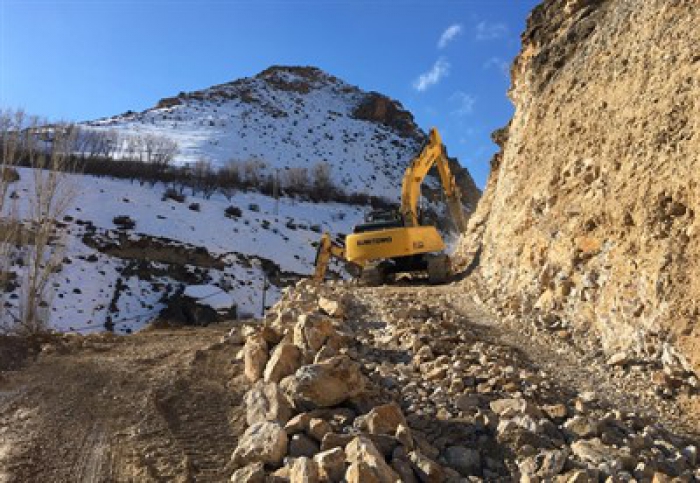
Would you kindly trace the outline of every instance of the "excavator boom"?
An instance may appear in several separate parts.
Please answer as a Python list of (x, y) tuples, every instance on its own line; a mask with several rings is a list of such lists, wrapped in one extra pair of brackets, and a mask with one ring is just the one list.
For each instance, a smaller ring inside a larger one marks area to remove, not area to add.
[(418, 206), (421, 193), (421, 186), (430, 169), (436, 164), (446, 197), (447, 204), (452, 218), (459, 232), (466, 232), (466, 224), (461, 201), (461, 194), (455, 178), (450, 169), (440, 135), (436, 129), (432, 128), (430, 132), (428, 141), (419, 154), (410, 164), (405, 173), (402, 185), (401, 212), (407, 226), (419, 226)]

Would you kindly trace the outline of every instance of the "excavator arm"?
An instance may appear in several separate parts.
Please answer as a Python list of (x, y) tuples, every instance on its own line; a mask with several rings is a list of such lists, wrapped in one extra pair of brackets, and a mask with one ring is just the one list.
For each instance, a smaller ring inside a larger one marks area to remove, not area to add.
[(461, 201), (461, 194), (455, 178), (451, 172), (439, 132), (432, 127), (428, 141), (419, 154), (411, 163), (405, 173), (402, 184), (401, 213), (405, 221), (406, 226), (419, 226), (418, 204), (420, 199), (421, 185), (430, 170), (436, 163), (448, 206), (452, 218), (457, 228), (461, 232), (466, 231), (466, 224)]
[(331, 258), (337, 258), (345, 261), (345, 248), (339, 244), (333, 241), (329, 233), (325, 232), (322, 236), (317, 249), (315, 265), (314, 281), (320, 282), (324, 280)]

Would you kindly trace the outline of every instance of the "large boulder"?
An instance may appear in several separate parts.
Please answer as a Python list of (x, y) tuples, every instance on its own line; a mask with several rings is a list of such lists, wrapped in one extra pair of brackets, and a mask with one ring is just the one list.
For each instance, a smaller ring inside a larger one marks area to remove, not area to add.
[(258, 380), (246, 394), (244, 398), (246, 406), (246, 413), (248, 426), (259, 422), (270, 421), (285, 425), (292, 415), (292, 410), (287, 400), (282, 393), (277, 383), (266, 383)]
[(258, 462), (274, 466), (279, 466), (287, 453), (288, 445), (288, 437), (286, 432), (278, 423), (270, 422), (260, 422), (254, 424), (248, 428), (238, 442), (238, 444), (232, 456), (232, 462), (237, 468)]
[(302, 410), (334, 406), (363, 393), (365, 386), (365, 377), (360, 371), (359, 366), (347, 356), (341, 355), (330, 358), (326, 361), (316, 364), (312, 364), (301, 367), (295, 374), (284, 379), (281, 383), (282, 390), (297, 409)]
[(329, 318), (315, 314), (302, 314), (298, 319), (293, 331), (293, 340), (294, 344), (307, 354), (311, 354), (311, 359), (315, 353), (319, 351), (329, 338), (335, 334), (335, 330), (332, 322)]
[(245, 375), (250, 382), (255, 382), (262, 378), (268, 358), (268, 347), (267, 343), (262, 336), (256, 334), (249, 336), (243, 349), (244, 357), (244, 371)]
[(301, 366), (302, 360), (302, 355), (300, 349), (294, 344), (283, 342), (275, 347), (267, 364), (264, 371), (264, 380), (267, 382), (280, 382), (283, 378), (293, 374)]

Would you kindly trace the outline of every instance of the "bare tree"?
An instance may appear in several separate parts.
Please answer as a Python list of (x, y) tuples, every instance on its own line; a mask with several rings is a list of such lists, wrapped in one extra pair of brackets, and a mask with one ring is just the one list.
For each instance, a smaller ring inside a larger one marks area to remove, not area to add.
[(303, 192), (309, 188), (309, 174), (307, 168), (299, 167), (294, 167), (286, 170), (283, 182), (285, 187), (295, 192)]
[(210, 199), (219, 186), (219, 182), (210, 161), (206, 159), (199, 159), (192, 167), (192, 176), (194, 181), (192, 185), (192, 194), (195, 195), (200, 191), (205, 199)]
[(21, 111), (0, 110), (0, 246), (0, 329), (10, 321), (10, 314), (5, 305), (5, 299), (6, 291), (13, 275), (12, 269), (14, 254), (14, 243), (18, 224), (16, 218), (15, 204), (10, 197), (12, 184), (20, 177), (15, 167), (19, 159), (21, 148), (21, 135), (24, 124), (25, 114)]
[(331, 176), (331, 167), (326, 161), (320, 161), (312, 167), (312, 173), (314, 192), (323, 199), (327, 198), (333, 194), (331, 192), (334, 188)]
[(262, 181), (263, 172), (267, 165), (264, 161), (256, 157), (252, 157), (243, 163), (243, 175), (246, 182), (250, 185), (254, 187), (259, 187)]
[(73, 151), (75, 130), (69, 126), (55, 125), (48, 127), (37, 119), (30, 119), (28, 127), (21, 131), (21, 146), (29, 167), (30, 182), (27, 195), (23, 196), (18, 211), (18, 227), (11, 244), (12, 258), (18, 260), (20, 264), (17, 282), (20, 289), (19, 307), (4, 324), (11, 323), (13, 330), (19, 333), (29, 334), (47, 330), (51, 303), (49, 288), (52, 275), (60, 270), (65, 251), (66, 231), (57, 222), (65, 213), (75, 195), (75, 186), (70, 181), (71, 162)]

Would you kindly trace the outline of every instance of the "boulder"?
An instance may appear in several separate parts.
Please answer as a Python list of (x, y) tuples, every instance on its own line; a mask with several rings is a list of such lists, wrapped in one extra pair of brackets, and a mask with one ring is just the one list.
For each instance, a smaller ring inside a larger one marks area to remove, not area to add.
[(258, 380), (246, 394), (244, 398), (246, 406), (246, 413), (248, 426), (259, 422), (270, 421), (282, 424), (286, 424), (292, 415), (292, 409), (276, 383), (266, 383)]
[(308, 428), (308, 434), (310, 435), (318, 441), (321, 442), (325, 436), (325, 435), (333, 432), (332, 426), (326, 421), (322, 419), (317, 418), (313, 418), (309, 421)]
[(396, 473), (386, 462), (383, 456), (368, 437), (358, 436), (353, 439), (347, 446), (345, 450), (346, 460), (350, 465), (345, 476), (348, 483), (361, 483), (370, 482), (391, 483), (400, 482), (400, 478)]
[(345, 451), (341, 448), (335, 448), (316, 454), (313, 458), (317, 465), (319, 470), (319, 476), (322, 481), (335, 482), (341, 481), (345, 473)]
[(461, 446), (451, 446), (446, 449), (444, 456), (447, 465), (455, 469), (463, 476), (467, 476), (478, 475), (481, 470), (481, 457), (478, 450)]
[(318, 303), (320, 309), (326, 314), (331, 317), (336, 318), (344, 318), (345, 312), (343, 305), (339, 301), (330, 299), (325, 297), (320, 297)]
[(248, 428), (238, 442), (238, 444), (232, 456), (232, 462), (237, 467), (245, 466), (257, 462), (274, 466), (279, 466), (287, 453), (288, 445), (288, 437), (286, 432), (278, 423), (270, 422), (260, 422), (254, 424)]
[(399, 425), (407, 426), (406, 420), (399, 406), (395, 403), (390, 403), (373, 408), (369, 413), (365, 419), (368, 431), (373, 434), (385, 434), (394, 435)]
[(414, 451), (409, 453), (409, 459), (418, 478), (421, 483), (440, 483), (446, 481), (446, 475), (444, 469), (437, 463), (421, 453), (420, 451)]
[(331, 320), (326, 317), (315, 314), (302, 314), (298, 319), (293, 331), (293, 343), (298, 347), (306, 354), (312, 354), (312, 358), (321, 348), (330, 337), (336, 333)]
[(358, 365), (345, 355), (340, 355), (320, 363), (303, 366), (293, 375), (282, 380), (281, 386), (288, 399), (293, 401), (295, 407), (300, 410), (334, 406), (361, 394), (365, 387), (365, 378), (361, 372)]
[(304, 434), (295, 434), (290, 438), (289, 449), (289, 456), (294, 457), (299, 457), (304, 456), (311, 457), (319, 452), (319, 444), (311, 438)]
[(231, 477), (230, 482), (233, 483), (266, 483), (266, 475), (263, 464), (259, 462), (248, 465), (235, 471)]
[(250, 382), (255, 382), (262, 378), (268, 358), (268, 351), (267, 342), (261, 337), (257, 335), (251, 335), (247, 340), (243, 349), (244, 359), (244, 371), (245, 375)]
[(283, 342), (275, 347), (265, 368), (264, 373), (264, 380), (267, 382), (280, 382), (283, 378), (293, 374), (301, 367), (302, 359), (302, 355), (300, 349), (293, 344)]
[(291, 467), (289, 477), (290, 483), (319, 483), (319, 475), (316, 463), (311, 459), (307, 457), (301, 457), (294, 460)]

